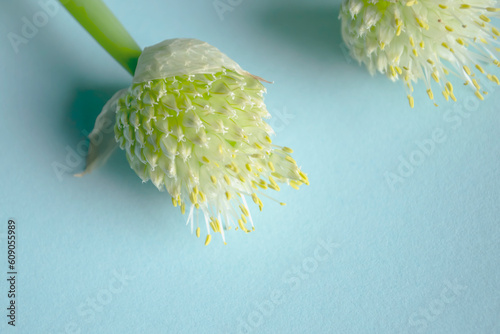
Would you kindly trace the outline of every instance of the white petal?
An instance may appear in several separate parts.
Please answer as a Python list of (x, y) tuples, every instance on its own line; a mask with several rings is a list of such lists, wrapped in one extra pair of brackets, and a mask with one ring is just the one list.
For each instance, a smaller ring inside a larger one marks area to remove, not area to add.
[(115, 139), (114, 128), (116, 120), (116, 109), (118, 100), (127, 93), (127, 89), (122, 89), (115, 94), (105, 105), (102, 111), (97, 118), (93, 129), (89, 136), (90, 143), (86, 161), (86, 167), (83, 172), (75, 175), (75, 176), (80, 177), (90, 172), (105, 163), (117, 146), (117, 143)]

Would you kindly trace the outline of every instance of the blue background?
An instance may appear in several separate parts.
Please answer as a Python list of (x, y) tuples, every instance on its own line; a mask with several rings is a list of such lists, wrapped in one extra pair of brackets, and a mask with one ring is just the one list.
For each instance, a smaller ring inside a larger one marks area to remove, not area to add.
[[(10, 32), (21, 34), (22, 17), (31, 18), (42, 9), (37, 1), (4, 1), (0, 6), (0, 94), (1, 108), (0, 133), (1, 178), (0, 223), (0, 332), (8, 333), (500, 333), (500, 172), (499, 117), (500, 87), (494, 87), (480, 105), (458, 80), (453, 81), (459, 101), (455, 105), (439, 99), (439, 109), (427, 99), (423, 83), (416, 86), (416, 109), (410, 109), (402, 85), (392, 83), (383, 76), (370, 77), (366, 70), (344, 55), (337, 18), (340, 1), (244, 0), (220, 16), (211, 0), (169, 1), (109, 0), (105, 1), (142, 47), (175, 37), (193, 37), (209, 42), (239, 62), (243, 68), (276, 83), (267, 86), (266, 102), (277, 130), (276, 143), (293, 147), (295, 157), (312, 182), (298, 191), (284, 187), (277, 197), (288, 204), (285, 208), (266, 200), (263, 213), (251, 206), (257, 230), (252, 234), (229, 233), (227, 247), (216, 237), (207, 248), (184, 226), (185, 218), (151, 183), (143, 184), (129, 167), (122, 151), (117, 151), (105, 166), (82, 179), (54, 173), (53, 163), (67, 164), (67, 149), (75, 150), (82, 145), (104, 103), (117, 90), (130, 84), (130, 76), (61, 8), (16, 54), (6, 35)], [(6, 233), (8, 218), (16, 219), (18, 232), (18, 274), (17, 327), (7, 326)], [(420, 153), (418, 144), (430, 139), (436, 130), (441, 135), (432, 152)], [(323, 241), (336, 243), (330, 254), (320, 248)], [(415, 164), (398, 171), (412, 156)], [(387, 181), (402, 172), (398, 182)], [(81, 171), (82, 162), (71, 171)]]

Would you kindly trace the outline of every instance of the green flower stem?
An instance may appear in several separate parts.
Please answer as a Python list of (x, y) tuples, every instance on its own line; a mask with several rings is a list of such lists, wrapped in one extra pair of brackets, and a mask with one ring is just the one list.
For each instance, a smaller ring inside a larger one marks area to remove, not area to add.
[(134, 75), (141, 49), (122, 25), (105, 4), (100, 0), (60, 0), (61, 3), (70, 13), (95, 39), (109, 54), (127, 70), (130, 74)]

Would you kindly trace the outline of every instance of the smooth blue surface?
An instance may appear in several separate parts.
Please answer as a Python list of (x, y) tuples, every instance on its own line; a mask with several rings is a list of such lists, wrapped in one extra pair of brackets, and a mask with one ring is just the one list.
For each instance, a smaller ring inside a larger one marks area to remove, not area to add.
[[(423, 84), (415, 88), (416, 109), (409, 109), (403, 88), (382, 76), (370, 77), (364, 69), (343, 55), (337, 18), (340, 1), (289, 1), (243, 0), (220, 18), (211, 0), (169, 1), (106, 0), (109, 6), (142, 47), (173, 37), (195, 37), (217, 46), (247, 70), (276, 83), (268, 86), (266, 101), (278, 133), (275, 142), (292, 147), (297, 161), (310, 177), (311, 185), (298, 191), (283, 188), (278, 197), (289, 204), (283, 208), (267, 200), (262, 214), (252, 207), (257, 231), (248, 235), (230, 232), (227, 247), (216, 237), (207, 248), (184, 225), (185, 217), (150, 183), (143, 185), (128, 165), (121, 150), (103, 168), (82, 179), (66, 174), (60, 180), (53, 169), (53, 162), (66, 164), (67, 148), (76, 150), (84, 141), (102, 107), (115, 90), (129, 85), (130, 77), (83, 30), (64, 10), (60, 9), (16, 55), (7, 37), (8, 32), (22, 33), (23, 17), (30, 19), (42, 9), (37, 1), (4, 1), (0, 6), (0, 88), (1, 114), (0, 127), (1, 187), (0, 212), (0, 333), (448, 333), (500, 333), (500, 162), (499, 127), (500, 86), (478, 105), (471, 93), (454, 80), (460, 107), (471, 110), (461, 116), (443, 101), (438, 109), (427, 100)], [(17, 327), (7, 326), (6, 239), (7, 219), (16, 218), (19, 239)], [(393, 188), (386, 178), (387, 173), (398, 173), (400, 158), (408, 160), (436, 130), (441, 142)], [(329, 240), (336, 243), (330, 254), (318, 247)], [(310, 273), (295, 273), (296, 267), (304, 266)], [(116, 280), (116, 275), (126, 276), (123, 284)]]

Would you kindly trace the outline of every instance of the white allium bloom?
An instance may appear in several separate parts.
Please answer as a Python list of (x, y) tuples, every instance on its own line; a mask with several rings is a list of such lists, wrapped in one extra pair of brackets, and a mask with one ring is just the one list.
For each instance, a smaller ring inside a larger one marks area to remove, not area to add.
[(267, 189), (280, 190), (279, 184), (285, 183), (297, 189), (303, 184), (309, 184), (308, 179), (291, 156), (292, 149), (272, 144), (273, 129), (263, 120), (270, 117), (263, 100), (264, 87), (258, 78), (241, 69), (237, 64), (213, 46), (195, 39), (175, 39), (166, 41), (145, 49), (139, 59), (132, 86), (119, 92), (108, 102), (96, 123), (96, 128), (90, 137), (91, 141), (98, 136), (104, 119), (110, 119), (114, 126), (113, 144), (100, 145), (89, 151), (90, 160), (86, 169), (93, 168), (94, 156), (106, 157), (116, 144), (124, 151), (132, 168), (144, 182), (150, 180), (161, 191), (166, 190), (171, 196), (173, 205), (180, 207), (181, 212), (188, 214), (187, 221), (200, 237), (200, 229), (196, 216), (201, 212), (207, 234), (205, 244), (211, 241), (211, 232), (221, 233), (224, 241), (224, 230), (233, 227), (249, 233), (254, 227), (245, 196), (250, 197), (262, 211), (263, 204), (259, 196)]
[(482, 65), (491, 63), (500, 66), (497, 57), (500, 33), (491, 22), (490, 16), (498, 16), (500, 9), (496, 8), (498, 0), (345, 0), (341, 7), (342, 32), (343, 38), (353, 57), (361, 63), (365, 64), (371, 74), (378, 72), (385, 74), (393, 81), (404, 79), (410, 105), (414, 106), (412, 83), (424, 79), (430, 100), (434, 99), (433, 86), (437, 85), (446, 99), (456, 100), (452, 85), (447, 78), (450, 73), (463, 79), (465, 83), (473, 88), (477, 97), (482, 100), (486, 92), (482, 91), (479, 73), (492, 82), (500, 84), (499, 79), (494, 75), (486, 72)]

